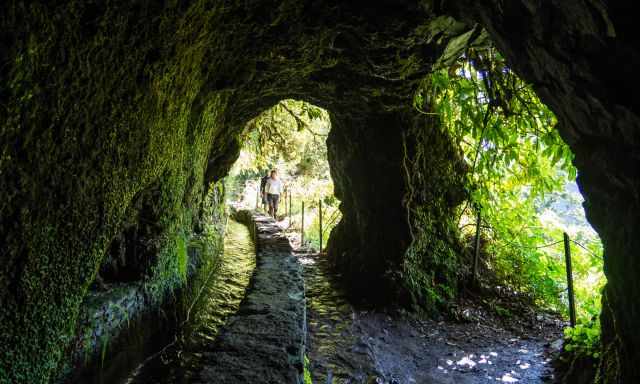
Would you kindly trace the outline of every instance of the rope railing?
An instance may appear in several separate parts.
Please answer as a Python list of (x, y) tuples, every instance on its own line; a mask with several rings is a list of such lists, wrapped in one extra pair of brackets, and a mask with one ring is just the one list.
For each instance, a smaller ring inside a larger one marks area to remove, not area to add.
[[(315, 199), (312, 203), (307, 205), (307, 207), (317, 209), (318, 227), (318, 241), (319, 255), (324, 253), (323, 247), (324, 243), (324, 239), (329, 238), (325, 235), (332, 229), (336, 222), (341, 216), (341, 212), (338, 208), (334, 209), (327, 222), (325, 220), (326, 216), (326, 212), (323, 206), (322, 199), (318, 199), (316, 202)], [(305, 200), (302, 198), (301, 205), (301, 243), (304, 247), (305, 226), (304, 224), (305, 212), (304, 208)]]
[[(326, 220), (328, 209), (323, 208), (322, 198), (311, 202), (303, 197), (299, 199), (300, 212), (294, 216), (299, 216), (300, 221), (299, 231), (300, 229), (300, 242), (303, 247), (305, 244), (305, 232), (309, 232), (305, 230), (305, 207), (310, 208), (317, 209), (318, 227), (318, 231), (319, 253), (322, 254), (324, 241), (336, 222), (341, 216), (340, 208), (335, 208), (328, 217), (330, 217)], [(293, 230), (299, 227), (293, 223), (298, 219), (294, 220), (293, 209), (293, 196), (291, 190), (285, 190), (283, 195), (284, 216), (289, 218), (287, 223), (286, 230)], [(256, 210), (261, 206), (261, 195), (259, 189), (256, 194)]]
[(598, 260), (603, 260), (603, 257), (594, 253), (582, 244), (572, 239), (569, 240), (576, 245), (577, 245), (587, 252), (587, 254), (593, 258), (600, 259)]
[[(541, 245), (529, 246), (515, 243), (503, 240), (504, 245), (496, 244), (500, 248), (510, 247), (514, 248), (534, 250), (547, 248), (560, 244), (564, 244), (565, 263), (567, 276), (567, 288), (569, 299), (569, 309), (571, 326), (574, 327), (576, 323), (575, 304), (575, 299), (573, 289), (573, 273), (571, 265), (571, 243), (575, 244), (585, 251), (591, 257), (602, 261), (603, 257), (598, 255), (579, 242), (573, 239), (565, 232), (562, 240), (554, 241)], [(334, 225), (336, 220), (340, 217), (340, 209), (335, 209), (325, 224), (323, 220), (324, 213), (321, 199), (318, 199), (317, 206), (315, 201), (306, 206), (318, 209), (318, 214), (319, 226), (318, 230), (319, 246), (319, 253), (323, 254), (323, 240), (328, 231)], [(478, 267), (480, 247), (480, 234), (482, 228), (497, 232), (490, 224), (483, 220), (480, 213), (480, 209), (477, 209), (476, 228), (473, 263), (473, 281), (477, 283), (478, 275)], [(289, 217), (287, 229), (291, 228), (293, 224), (293, 217), (292, 213), (293, 203), (293, 198), (290, 190), (284, 193), (285, 216)], [(300, 201), (300, 233), (301, 245), (304, 246), (305, 242), (305, 200), (303, 197)], [(256, 209), (259, 205), (260, 193), (256, 197)], [(470, 223), (464, 226), (474, 225)]]
[[(545, 244), (538, 246), (529, 246), (518, 244), (501, 239), (500, 241), (507, 244), (504, 246), (497, 246), (503, 248), (510, 246), (514, 248), (527, 249), (533, 250), (534, 249), (541, 249), (550, 247), (564, 242), (564, 240), (555, 241)], [(580, 247), (590, 256), (597, 259), (602, 260), (603, 258), (595, 253), (579, 242), (573, 239), (570, 239), (570, 243), (571, 242)], [(481, 228), (489, 229), (495, 232), (496, 230), (490, 224), (483, 220), (484, 224), (485, 225), (481, 225)]]
[(504, 245), (493, 245), (501, 248), (505, 248), (509, 247), (516, 248), (532, 250), (539, 249), (547, 248), (555, 245), (563, 243), (563, 240), (553, 242), (539, 246), (527, 246), (510, 242), (505, 240), (501, 240), (501, 242), (507, 243)]
[[(571, 262), (571, 243), (580, 247), (592, 258), (602, 260), (603, 258), (595, 253), (579, 242), (570, 238), (568, 234), (564, 231), (562, 240), (552, 242), (537, 246), (526, 246), (503, 240), (500, 240), (506, 244), (502, 248), (509, 246), (513, 248), (526, 249), (532, 250), (537, 249), (542, 249), (554, 246), (562, 243), (564, 246), (565, 266), (567, 278), (567, 288), (565, 289), (568, 293), (570, 321), (571, 327), (575, 327), (576, 323), (576, 313), (575, 296), (573, 286), (573, 272)], [(480, 234), (481, 228), (487, 228), (494, 232), (497, 232), (492, 226), (481, 218), (480, 209), (477, 212), (476, 227), (475, 244), (473, 266), (473, 281), (476, 282), (478, 277), (478, 270), (477, 266), (479, 257), (480, 239)]]

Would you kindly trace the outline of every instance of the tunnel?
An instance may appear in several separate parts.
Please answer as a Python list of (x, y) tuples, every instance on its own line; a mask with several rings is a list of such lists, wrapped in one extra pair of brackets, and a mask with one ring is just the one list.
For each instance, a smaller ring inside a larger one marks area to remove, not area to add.
[(374, 2), (306, 1), (85, 1), (9, 1), (0, 4), (0, 218), (0, 382), (37, 383), (55, 381), (66, 369), (83, 299), (95, 286), (98, 275), (104, 282), (145, 281), (145, 294), (158, 303), (185, 281), (189, 267), (185, 241), (221, 216), (221, 203), (212, 197), (239, 154), (245, 123), (282, 99), (305, 100), (330, 112), (332, 129), (327, 140), (328, 157), (343, 218), (329, 236), (328, 255), (354, 297), (369, 297), (380, 306), (396, 303), (406, 307), (438, 311), (433, 296), (444, 285), (455, 288), (456, 255), (462, 251), (454, 223), (454, 209), (466, 198), (465, 167), (460, 154), (438, 119), (417, 114), (411, 103), (421, 80), (448, 57), (460, 55), (468, 45), (481, 44), (484, 30), (518, 75), (530, 83), (542, 101), (557, 115), (560, 135), (573, 151), (586, 214), (603, 241), (606, 283), (601, 316), (602, 350), (597, 371), (602, 383), (632, 383), (638, 381), (640, 305), (640, 263), (637, 258), (640, 199), (640, 107), (634, 94), (638, 81), (635, 72), (640, 57), (630, 5), (608, 1), (378, 1)]

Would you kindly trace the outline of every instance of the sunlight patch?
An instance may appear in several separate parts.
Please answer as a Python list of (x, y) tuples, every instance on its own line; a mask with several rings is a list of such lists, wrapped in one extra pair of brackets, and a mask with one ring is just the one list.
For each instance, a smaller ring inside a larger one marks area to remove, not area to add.
[(476, 364), (476, 362), (470, 358), (474, 356), (472, 355), (468, 356), (464, 356), (461, 360), (457, 361), (456, 365), (460, 365), (462, 366), (466, 365), (470, 368), (473, 368)]
[(505, 373), (500, 379), (496, 378), (499, 382), (500, 381), (508, 383), (514, 383), (519, 381), (519, 379), (517, 379), (511, 376), (511, 373)]

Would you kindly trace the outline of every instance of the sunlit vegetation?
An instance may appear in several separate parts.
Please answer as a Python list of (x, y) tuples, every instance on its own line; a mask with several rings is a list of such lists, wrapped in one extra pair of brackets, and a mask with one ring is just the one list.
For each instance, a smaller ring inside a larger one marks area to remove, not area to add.
[(566, 332), (572, 341), (567, 348), (581, 348), (597, 353), (599, 331), (600, 291), (605, 281), (602, 271), (602, 243), (586, 221), (581, 204), (582, 200), (575, 183), (576, 171), (572, 163), (572, 153), (558, 135), (555, 116), (537, 97), (532, 88), (514, 74), (497, 51), (491, 48), (480, 50), (471, 49), (452, 66), (434, 72), (424, 83), (414, 100), (414, 107), (422, 113), (437, 115), (460, 146), (470, 170), (468, 182), (471, 198), (461, 207), (459, 226), (469, 239), (475, 229), (476, 213), (479, 208), (482, 218), (482, 248), (486, 267), (497, 283), (530, 296), (537, 305), (567, 315), (567, 300), (563, 232), (567, 232), (574, 241), (571, 246), (579, 326)]
[(318, 210), (321, 200), (323, 208), (323, 246), (325, 246), (331, 229), (339, 221), (340, 213), (337, 208), (338, 202), (333, 195), (333, 184), (330, 174), (327, 158), (326, 139), (330, 129), (330, 120), (327, 111), (302, 101), (290, 100), (283, 100), (250, 121), (247, 126), (242, 150), (239, 157), (227, 178), (229, 198), (246, 206), (255, 207), (260, 178), (272, 169), (277, 169), (286, 187), (287, 196), (291, 195), (291, 222), (289, 222), (289, 201), (282, 198), (279, 213), (284, 222), (290, 229), (299, 231), (301, 223), (301, 209), (303, 200), (305, 204), (305, 240), (314, 248), (319, 249), (319, 217)]

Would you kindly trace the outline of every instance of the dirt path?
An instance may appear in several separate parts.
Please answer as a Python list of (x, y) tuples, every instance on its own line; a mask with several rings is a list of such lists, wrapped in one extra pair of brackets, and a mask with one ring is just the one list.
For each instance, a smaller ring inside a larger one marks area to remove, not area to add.
[(304, 268), (307, 302), (308, 331), (307, 354), (310, 360), (310, 369), (315, 383), (413, 383), (452, 384), (505, 382), (510, 383), (542, 383), (551, 381), (553, 376), (548, 357), (550, 343), (560, 337), (558, 322), (543, 316), (533, 314), (531, 329), (523, 330), (516, 321), (511, 325), (489, 319), (482, 322), (468, 322), (456, 323), (418, 318), (412, 315), (399, 313), (391, 314), (356, 309), (347, 303), (338, 285), (332, 280), (322, 259), (316, 256), (297, 253)]

